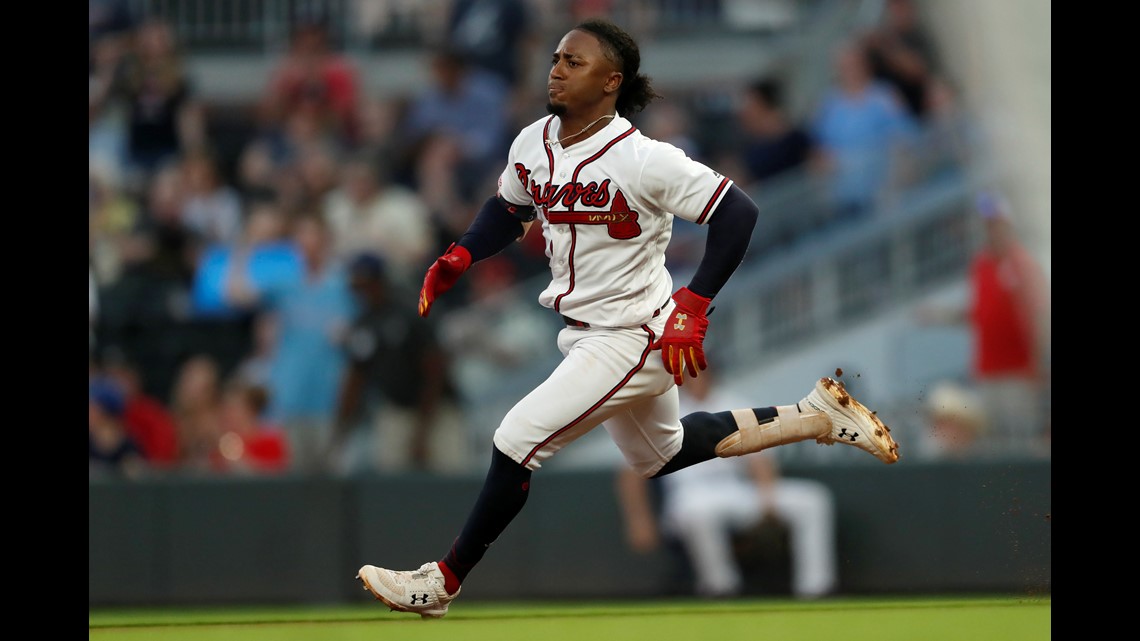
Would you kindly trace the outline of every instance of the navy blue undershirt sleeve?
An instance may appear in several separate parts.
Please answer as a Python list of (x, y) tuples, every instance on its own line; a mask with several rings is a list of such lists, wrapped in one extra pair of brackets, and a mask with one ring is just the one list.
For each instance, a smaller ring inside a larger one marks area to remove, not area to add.
[(466, 248), (475, 262), (488, 258), (500, 252), (521, 236), (523, 232), (522, 220), (505, 207), (503, 203), (497, 196), (488, 199), (476, 215), (470, 226), (456, 243)]
[(748, 248), (759, 212), (758, 205), (734, 183), (720, 202), (709, 220), (704, 255), (688, 287), (694, 293), (711, 299), (718, 293), (741, 263)]

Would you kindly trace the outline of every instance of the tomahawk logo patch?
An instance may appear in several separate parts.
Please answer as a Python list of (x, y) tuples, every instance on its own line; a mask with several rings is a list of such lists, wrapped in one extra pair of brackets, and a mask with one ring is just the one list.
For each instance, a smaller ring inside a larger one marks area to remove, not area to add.
[(625, 240), (640, 236), (641, 228), (637, 221), (638, 213), (630, 209), (624, 196), (619, 188), (615, 193), (610, 211), (578, 212), (558, 212), (546, 211), (546, 218), (550, 224), (573, 224), (606, 225), (610, 238)]

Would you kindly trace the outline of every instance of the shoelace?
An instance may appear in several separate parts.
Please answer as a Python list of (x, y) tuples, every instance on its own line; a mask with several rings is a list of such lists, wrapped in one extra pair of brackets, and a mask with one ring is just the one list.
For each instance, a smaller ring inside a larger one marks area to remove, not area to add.
[(438, 583), (438, 580), (431, 574), (429, 565), (425, 564), (417, 570), (412, 573), (412, 576), (432, 581)]

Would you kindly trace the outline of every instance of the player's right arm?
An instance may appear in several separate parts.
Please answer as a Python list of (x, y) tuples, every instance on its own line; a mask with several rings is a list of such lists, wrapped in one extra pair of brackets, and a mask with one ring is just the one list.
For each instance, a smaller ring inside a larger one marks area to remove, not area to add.
[(461, 275), (474, 263), (496, 254), (524, 235), (535, 218), (535, 208), (514, 205), (497, 195), (486, 201), (463, 236), (432, 264), (425, 277), (419, 300), (419, 313), (421, 317), (427, 317), (436, 298), (453, 287)]
[(524, 236), (536, 217), (536, 210), (527, 191), (517, 180), (514, 160), (525, 132), (515, 138), (508, 155), (508, 161), (499, 179), (497, 193), (486, 200), (469, 227), (459, 240), (451, 245), (446, 252), (433, 263), (425, 277), (419, 300), (419, 313), (421, 317), (427, 317), (436, 298), (453, 287), (457, 280), (472, 264), (496, 254)]

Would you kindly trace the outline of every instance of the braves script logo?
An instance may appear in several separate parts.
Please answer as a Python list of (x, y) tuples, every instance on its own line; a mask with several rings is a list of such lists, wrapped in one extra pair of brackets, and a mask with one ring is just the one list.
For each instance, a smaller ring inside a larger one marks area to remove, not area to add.
[(551, 212), (548, 207), (559, 204), (571, 209), (580, 204), (587, 207), (603, 208), (610, 203), (610, 178), (598, 183), (594, 181), (584, 185), (577, 182), (558, 185), (547, 183), (541, 186), (530, 178), (530, 171), (522, 163), (516, 163), (515, 168), (520, 182), (530, 193), (535, 204), (543, 209), (550, 224), (575, 224), (606, 225), (609, 237), (620, 240), (631, 239), (641, 234), (641, 228), (637, 222), (638, 213), (629, 209), (626, 199), (620, 190), (616, 191), (610, 211), (577, 212), (573, 211)]

